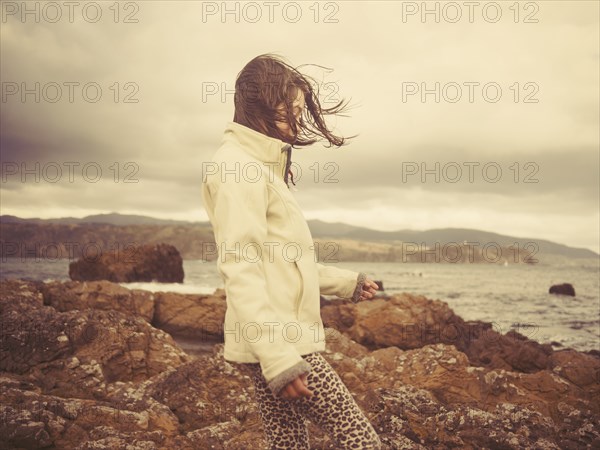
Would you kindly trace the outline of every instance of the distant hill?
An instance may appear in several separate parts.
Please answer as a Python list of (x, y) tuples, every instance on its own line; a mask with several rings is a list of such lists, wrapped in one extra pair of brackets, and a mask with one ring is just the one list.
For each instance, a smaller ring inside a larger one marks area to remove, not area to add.
[[(121, 248), (128, 243), (168, 243), (174, 245), (185, 259), (206, 259), (206, 244), (215, 242), (210, 222), (196, 222), (160, 219), (145, 216), (112, 213), (87, 216), (83, 218), (25, 219), (9, 215), (0, 216), (2, 256), (21, 256), (21, 250), (15, 250), (18, 245), (23, 245), (25, 254), (36, 246), (41, 248), (34, 252), (41, 252), (52, 243), (57, 243), (68, 258), (67, 248), (60, 243), (76, 242), (81, 246), (92, 242), (104, 249)], [(422, 248), (440, 246), (451, 243), (462, 244), (466, 243), (478, 249), (489, 243), (505, 248), (503, 255), (509, 254), (508, 249), (517, 247), (521, 251), (525, 249), (546, 261), (567, 258), (599, 258), (598, 254), (588, 249), (572, 247), (541, 239), (516, 237), (475, 229), (448, 228), (419, 231), (415, 230), (381, 231), (339, 223), (330, 223), (312, 219), (308, 223), (316, 244), (331, 241), (340, 242), (339, 261), (399, 261), (401, 243), (415, 244)]]
[(153, 217), (138, 215), (126, 215), (113, 212), (104, 214), (90, 215), (83, 218), (76, 218), (72, 217), (45, 219), (35, 218), (29, 218), (25, 219), (10, 215), (4, 215), (0, 216), (0, 223), (20, 223), (24, 222), (33, 223), (51, 223), (70, 224), (93, 223), (100, 223), (120, 226), (129, 225), (193, 225), (210, 226), (210, 222), (197, 222), (174, 220), (153, 218)]
[(588, 258), (599, 257), (600, 255), (588, 249), (572, 247), (542, 239), (518, 237), (503, 235), (497, 233), (474, 229), (452, 228), (433, 229), (421, 231), (413, 230), (381, 231), (339, 223), (330, 223), (317, 220), (312, 220), (308, 222), (314, 238), (330, 237), (369, 241), (394, 241), (422, 243), (432, 246), (437, 242), (442, 243), (454, 242), (461, 243), (465, 241), (481, 243), (482, 246), (486, 243), (493, 242), (503, 247), (508, 247), (517, 243), (521, 249), (529, 242), (536, 242), (540, 253), (564, 256), (574, 258)]

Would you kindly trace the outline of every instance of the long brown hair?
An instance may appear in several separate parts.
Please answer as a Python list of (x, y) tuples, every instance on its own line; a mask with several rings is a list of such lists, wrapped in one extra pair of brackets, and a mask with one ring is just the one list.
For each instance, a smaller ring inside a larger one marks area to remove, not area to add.
[[(344, 138), (333, 134), (326, 125), (324, 116), (333, 115), (346, 116), (342, 112), (346, 111), (348, 104), (343, 99), (331, 108), (322, 108), (319, 99), (319, 87), (312, 77), (303, 74), (286, 62), (282, 57), (272, 53), (266, 53), (256, 57), (246, 64), (236, 78), (234, 99), (235, 109), (233, 121), (269, 136), (297, 146), (306, 146), (317, 142), (320, 138), (329, 142), (328, 147), (345, 145), (347, 140), (356, 137), (356, 135)], [(306, 107), (301, 116), (298, 129), (293, 113), (293, 102), (298, 94), (299, 88), (304, 95)], [(287, 122), (296, 139), (292, 138), (281, 131), (276, 125), (276, 121)], [(281, 113), (276, 109), (279, 104), (284, 104), (285, 113)]]

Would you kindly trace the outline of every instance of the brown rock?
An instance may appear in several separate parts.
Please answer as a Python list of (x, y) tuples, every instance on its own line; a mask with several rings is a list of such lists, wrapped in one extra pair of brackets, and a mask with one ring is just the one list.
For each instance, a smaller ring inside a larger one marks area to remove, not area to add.
[(600, 357), (569, 349), (561, 349), (552, 353), (549, 358), (549, 364), (551, 370), (570, 382), (579, 387), (586, 390), (590, 395), (597, 398), (600, 393)]
[(568, 283), (564, 283), (562, 284), (556, 285), (552, 285), (549, 290), (549, 293), (553, 294), (557, 294), (571, 296), (575, 296), (575, 291), (574, 287), (570, 284)]
[(164, 330), (173, 335), (196, 338), (200, 340), (223, 339), (223, 325), (226, 308), (225, 294), (223, 290), (219, 290), (212, 295), (181, 294), (169, 292), (156, 292), (155, 312), (152, 324), (156, 327)]
[(454, 346), (468, 355), (471, 364), (493, 368), (531, 372), (549, 367), (548, 357), (552, 351), (550, 344), (539, 344), (514, 331), (504, 335), (493, 329), (493, 324), (480, 321), (465, 321), (454, 313), (445, 302), (428, 299), (423, 296), (404, 293), (399, 295), (389, 296), (380, 296), (376, 299), (355, 303), (345, 300), (335, 300), (327, 302), (320, 310), (325, 325), (335, 328), (357, 342), (372, 350), (392, 346), (407, 349), (419, 348), (431, 344), (442, 343)]
[[(530, 374), (471, 366), (468, 357), (452, 345), (438, 344), (407, 350), (390, 347), (368, 353), (361, 357), (349, 358), (337, 349), (349, 345), (341, 342), (348, 339), (342, 335), (336, 344), (328, 345), (329, 354), (325, 355), (347, 385), (386, 443), (392, 447), (402, 445), (408, 448), (567, 448), (588, 444), (592, 446), (600, 443), (600, 405), (594, 400), (598, 398), (598, 384), (583, 376), (587, 384), (582, 388), (559, 375), (561, 371), (543, 370)], [(600, 360), (583, 355), (589, 372), (594, 373), (600, 369)]]
[[(60, 296), (75, 289), (46, 289), (41, 284), (18, 281), (1, 281), (0, 311), (2, 323), (16, 325), (2, 328), (0, 372), (0, 448), (153, 449), (187, 449), (206, 448), (241, 449), (265, 447), (262, 423), (252, 395), (254, 386), (243, 366), (223, 360), (223, 343), (215, 344), (212, 353), (193, 358), (182, 355), (166, 334), (153, 328), (143, 318), (109, 309), (72, 309), (63, 313), (43, 303), (44, 296)], [(327, 350), (322, 354), (335, 369), (375, 427), (386, 449), (479, 448), (517, 449), (526, 448), (551, 449), (599, 448), (600, 444), (600, 422), (599, 389), (600, 357), (568, 349), (556, 351), (535, 345), (520, 333), (503, 335), (492, 329), (491, 324), (465, 322), (442, 303), (407, 294), (397, 297), (353, 304), (335, 301), (322, 308), (328, 319), (341, 329), (326, 328)], [(198, 317), (208, 323), (219, 315), (219, 308), (207, 301), (212, 297), (160, 295), (166, 324), (193, 334), (195, 329), (187, 321), (176, 325), (170, 303), (183, 301), (182, 314)], [(317, 426), (309, 421), (310, 448), (335, 449), (333, 441)], [(393, 333), (393, 320), (400, 319), (416, 325), (411, 333)], [(89, 301), (89, 305), (106, 306), (110, 301)], [(384, 345), (389, 338), (406, 347)], [(223, 293), (216, 293), (212, 299), (223, 302)], [(52, 304), (71, 304), (60, 299), (48, 301)], [(368, 315), (378, 316), (381, 327), (377, 322), (371, 322)], [(441, 332), (446, 328), (458, 331), (453, 335)], [(38, 334), (37, 342), (28, 336)], [(355, 342), (350, 335), (364, 342)]]
[(90, 398), (104, 398), (106, 384), (118, 381), (141, 381), (170, 368), (178, 366), (189, 359), (168, 334), (152, 327), (143, 318), (110, 310), (105, 311), (88, 309), (59, 312), (52, 307), (41, 304), (42, 293), (36, 290), (35, 285), (26, 282), (9, 280), (0, 282), (0, 319), (3, 325), (0, 347), (0, 370), (25, 375), (27, 379), (42, 387), (45, 394)]
[(85, 256), (69, 264), (69, 275), (72, 280), (79, 281), (106, 280), (116, 282), (149, 282), (182, 283), (184, 278), (183, 263), (182, 257), (174, 246), (166, 244), (130, 246), (123, 249), (105, 252), (99, 255)]
[(85, 282), (73, 281), (62, 282), (56, 281), (43, 284), (40, 289), (43, 294), (45, 304), (53, 307), (60, 312), (86, 309), (90, 308), (104, 310), (114, 310), (142, 317), (150, 323), (154, 315), (154, 293), (145, 290), (135, 289), (128, 289), (112, 282), (102, 280)]
[(17, 375), (7, 374), (0, 377), (0, 391), (3, 401), (0, 407), (3, 419), (0, 423), (0, 448), (25, 448), (30, 449), (51, 447), (80, 449), (89, 448), (103, 449), (138, 448), (156, 449), (163, 448), (177, 448), (175, 439), (179, 438), (177, 418), (168, 408), (160, 404), (149, 396), (145, 396), (132, 400), (125, 397), (113, 398), (111, 402), (76, 398), (65, 398), (58, 396), (43, 394), (38, 386), (27, 382)]
[(521, 372), (532, 373), (544, 369), (550, 368), (549, 358), (553, 351), (551, 344), (541, 344), (526, 337), (516, 331), (512, 330), (503, 335), (489, 328), (485, 333), (480, 333), (462, 347), (464, 352), (468, 355), (470, 362), (474, 365), (497, 369), (512, 370)]

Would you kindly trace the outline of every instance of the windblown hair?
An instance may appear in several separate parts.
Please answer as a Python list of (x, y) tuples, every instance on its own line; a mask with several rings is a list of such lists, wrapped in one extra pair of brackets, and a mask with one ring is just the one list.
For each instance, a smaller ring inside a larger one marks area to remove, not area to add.
[[(339, 147), (345, 144), (347, 140), (357, 136), (351, 136), (346, 138), (334, 135), (326, 125), (324, 117), (328, 115), (337, 115), (346, 117), (342, 112), (346, 111), (348, 104), (342, 100), (330, 108), (322, 108), (319, 99), (319, 87), (313, 78), (302, 74), (295, 68), (285, 62), (283, 58), (275, 54), (267, 53), (256, 57), (246, 64), (236, 78), (234, 99), (235, 109), (233, 121), (269, 136), (296, 146), (308, 146), (322, 139), (328, 141), (330, 147), (334, 145)], [(303, 92), (306, 106), (300, 118), (299, 130), (293, 112), (293, 102), (298, 95), (298, 88)], [(296, 139), (285, 134), (276, 125), (276, 121), (287, 122)], [(276, 106), (284, 104), (284, 113), (279, 112)]]

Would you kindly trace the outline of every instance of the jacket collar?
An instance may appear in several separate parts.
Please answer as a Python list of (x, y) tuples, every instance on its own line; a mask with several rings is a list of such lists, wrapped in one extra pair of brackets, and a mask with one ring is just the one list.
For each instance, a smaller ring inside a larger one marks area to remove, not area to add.
[(235, 122), (228, 122), (224, 133), (222, 142), (229, 141), (234, 141), (248, 154), (260, 161), (273, 164), (268, 166), (269, 170), (273, 170), (277, 176), (283, 179), (287, 186), (287, 180), (289, 168), (291, 164), (291, 154), (292, 146), (289, 144), (276, 138), (270, 137), (250, 128)]

